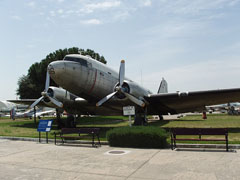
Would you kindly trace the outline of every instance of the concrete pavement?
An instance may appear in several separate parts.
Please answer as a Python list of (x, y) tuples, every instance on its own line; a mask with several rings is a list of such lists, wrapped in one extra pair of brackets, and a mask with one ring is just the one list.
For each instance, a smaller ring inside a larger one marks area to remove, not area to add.
[(140, 179), (205, 179), (217, 179), (221, 180), (232, 179), (240, 179), (240, 157), (239, 150), (228, 152), (221, 150), (194, 150), (190, 149), (186, 150), (182, 149), (173, 151), (169, 149), (159, 150), (161, 149), (144, 149), (122, 148), (115, 148), (107, 146), (103, 146), (99, 148), (93, 148), (89, 145), (68, 145), (40, 144), (36, 142), (20, 141), (0, 140), (0, 179), (25, 179), (67, 179), (71, 180), (80, 179), (114, 179), (118, 180), (127, 179), (131, 180)]

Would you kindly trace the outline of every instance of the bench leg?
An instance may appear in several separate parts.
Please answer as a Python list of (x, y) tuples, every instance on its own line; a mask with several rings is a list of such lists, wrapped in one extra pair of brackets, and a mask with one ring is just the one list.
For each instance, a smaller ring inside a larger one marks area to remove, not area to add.
[(171, 148), (173, 151), (173, 138), (171, 134)]
[(176, 147), (176, 136), (174, 136), (174, 150)]
[(228, 136), (226, 136), (226, 151), (228, 152), (229, 151), (228, 146)]
[(56, 144), (56, 133), (54, 133), (55, 135), (55, 146)]
[(93, 132), (92, 137), (92, 146), (93, 148), (95, 143), (94, 142), (95, 136)]
[(101, 148), (100, 137), (99, 139), (99, 134), (97, 135), (98, 141), (98, 143)]

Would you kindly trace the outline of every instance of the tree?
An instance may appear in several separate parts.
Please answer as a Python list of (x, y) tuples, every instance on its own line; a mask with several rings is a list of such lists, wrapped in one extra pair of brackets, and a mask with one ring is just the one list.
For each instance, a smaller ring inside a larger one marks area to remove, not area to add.
[[(62, 50), (62, 49), (57, 50), (54, 52), (47, 55), (45, 59), (41, 60), (41, 62), (37, 62), (31, 65), (29, 69), (28, 70), (28, 74), (23, 76), (19, 78), (18, 83), (17, 95), (19, 95), (20, 99), (24, 99), (39, 98), (41, 93), (44, 89), (45, 84), (46, 74), (48, 64), (54, 61), (58, 60), (62, 60), (66, 55), (71, 54), (79, 54), (79, 52), (83, 55), (88, 55), (92, 57), (92, 58), (105, 64), (107, 63), (104, 57), (99, 55), (99, 54), (90, 49), (84, 50), (85, 49), (80, 49), (76, 47), (73, 47), (68, 49), (66, 48)], [(52, 86), (57, 86), (54, 81), (51, 81), (50, 84)]]

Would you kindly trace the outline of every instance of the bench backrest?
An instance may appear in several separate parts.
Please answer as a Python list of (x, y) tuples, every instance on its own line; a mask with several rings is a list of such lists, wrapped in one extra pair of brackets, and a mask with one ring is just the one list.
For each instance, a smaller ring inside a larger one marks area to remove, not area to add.
[(201, 134), (204, 135), (223, 135), (228, 134), (228, 130), (224, 128), (208, 128), (204, 129), (205, 128), (201, 129)]
[(93, 133), (98, 134), (100, 132), (100, 128), (79, 128), (79, 133)]
[(62, 134), (73, 134), (78, 133), (76, 134), (87, 133), (85, 134), (93, 133), (98, 134), (100, 132), (100, 128), (62, 128), (61, 131)]
[(172, 128), (171, 131), (174, 135), (224, 135), (228, 134), (228, 130), (225, 128)]

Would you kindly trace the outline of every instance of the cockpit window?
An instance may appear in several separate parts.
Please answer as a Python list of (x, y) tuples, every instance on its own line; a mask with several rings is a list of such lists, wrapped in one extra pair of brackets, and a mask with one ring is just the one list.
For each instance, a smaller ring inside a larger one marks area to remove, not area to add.
[(83, 59), (74, 57), (65, 57), (64, 60), (67, 61), (72, 61), (80, 63), (82, 66), (86, 66), (87, 68), (88, 64), (87, 61)]

